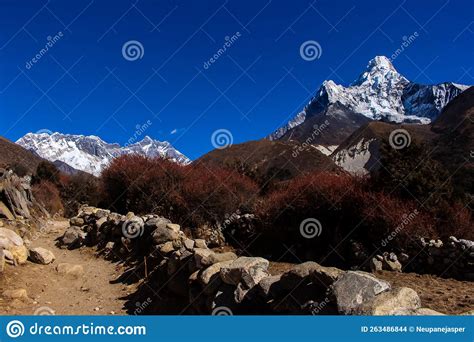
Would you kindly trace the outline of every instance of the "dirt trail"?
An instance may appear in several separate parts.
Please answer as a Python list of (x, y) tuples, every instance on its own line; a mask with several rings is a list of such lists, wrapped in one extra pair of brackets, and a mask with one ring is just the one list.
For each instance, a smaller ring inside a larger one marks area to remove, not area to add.
[[(44, 232), (32, 243), (32, 247), (43, 247), (55, 253), (56, 259), (52, 264), (46, 265), (35, 264), (29, 261), (25, 264), (17, 267), (8, 266), (3, 278), (0, 282), (0, 314), (21, 315), (32, 315), (38, 310), (44, 313), (53, 312), (60, 315), (91, 315), (126, 314), (124, 307), (125, 301), (124, 297), (135, 290), (131, 287), (121, 283), (111, 284), (110, 281), (115, 279), (125, 271), (122, 266), (103, 259), (94, 255), (94, 250), (89, 248), (70, 250), (61, 249), (55, 246), (55, 239), (62, 235), (68, 225), (68, 221), (51, 221)], [(70, 275), (60, 275), (56, 270), (56, 266), (61, 263), (66, 263), (82, 265), (85, 273), (77, 278)], [(4, 290), (26, 289), (28, 298), (11, 300), (2, 296)]]

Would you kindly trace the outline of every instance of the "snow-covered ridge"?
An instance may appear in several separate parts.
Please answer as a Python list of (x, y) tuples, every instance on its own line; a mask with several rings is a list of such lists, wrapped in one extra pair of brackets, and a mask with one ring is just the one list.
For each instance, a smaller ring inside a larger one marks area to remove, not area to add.
[(163, 142), (154, 140), (147, 136), (141, 141), (123, 147), (115, 143), (108, 143), (96, 136), (91, 136), (62, 134), (57, 132), (52, 134), (44, 133), (29, 133), (19, 139), (16, 143), (29, 150), (33, 151), (41, 157), (52, 162), (59, 160), (71, 166), (76, 169), (90, 173), (97, 176), (113, 159), (119, 156), (127, 154), (138, 154), (150, 157), (161, 157), (169, 159), (177, 163), (185, 165), (191, 162), (187, 157), (177, 150), (167, 141)]
[(319, 108), (338, 102), (354, 112), (365, 116), (373, 120), (381, 120), (395, 122), (414, 122), (427, 124), (437, 117), (443, 107), (456, 96), (470, 86), (453, 83), (443, 83), (435, 85), (423, 85), (411, 82), (397, 72), (389, 59), (383, 56), (377, 56), (368, 63), (366, 69), (357, 80), (347, 87), (337, 84), (331, 80), (325, 81), (307, 106), (285, 125), (278, 129), (267, 138), (271, 140), (276, 140), (282, 137), (286, 132), (303, 123), (307, 117), (317, 114), (317, 112), (311, 112), (311, 108)]

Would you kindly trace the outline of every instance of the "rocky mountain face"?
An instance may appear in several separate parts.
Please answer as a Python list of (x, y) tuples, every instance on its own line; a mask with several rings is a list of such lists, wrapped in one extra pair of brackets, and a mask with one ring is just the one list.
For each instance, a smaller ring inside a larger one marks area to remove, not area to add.
[(438, 161), (452, 172), (454, 178), (462, 178), (467, 183), (465, 189), (470, 189), (469, 181), (472, 177), (472, 162), (468, 157), (474, 148), (474, 133), (472, 127), (472, 115), (474, 111), (474, 87), (470, 87), (444, 107), (433, 123), (428, 125), (391, 123), (372, 121), (362, 126), (341, 143), (331, 156), (335, 163), (347, 171), (356, 174), (366, 174), (377, 169), (380, 156), (380, 146), (382, 142), (396, 144), (396, 139), (407, 146), (411, 143), (426, 143), (433, 148), (432, 158)]
[(324, 135), (332, 136), (341, 129), (341, 124), (345, 129), (345, 134), (339, 134), (337, 142), (331, 141), (331, 145), (339, 145), (346, 138), (361, 126), (369, 121), (375, 120), (399, 123), (415, 123), (428, 124), (436, 118), (444, 106), (468, 87), (454, 83), (443, 83), (435, 85), (422, 85), (410, 81), (398, 73), (387, 57), (377, 56), (369, 62), (366, 69), (357, 80), (347, 87), (337, 84), (331, 80), (325, 81), (307, 106), (284, 126), (275, 131), (268, 138), (273, 141), (278, 139), (304, 141), (308, 138), (308, 132), (312, 131), (315, 121), (332, 120), (333, 106), (337, 106), (338, 120), (328, 129), (327, 133), (311, 141), (313, 145), (327, 146)]
[(168, 142), (163, 142), (154, 140), (147, 136), (141, 141), (123, 147), (118, 144), (112, 143), (108, 143), (96, 136), (75, 135), (56, 133), (51, 134), (45, 133), (29, 133), (19, 139), (16, 143), (49, 161), (68, 165), (74, 169), (90, 173), (97, 176), (113, 159), (119, 156), (127, 154), (138, 154), (150, 157), (160, 157), (167, 158), (179, 164), (186, 164), (191, 163), (189, 159), (177, 150)]

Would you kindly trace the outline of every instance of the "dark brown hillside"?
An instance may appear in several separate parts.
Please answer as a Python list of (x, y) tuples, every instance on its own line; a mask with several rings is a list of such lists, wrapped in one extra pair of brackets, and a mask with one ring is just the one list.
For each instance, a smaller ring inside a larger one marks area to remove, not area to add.
[(474, 136), (473, 128), (474, 122), (474, 87), (471, 87), (451, 101), (445, 108), (433, 125), (433, 131), (437, 132), (441, 135), (435, 142), (435, 149), (433, 158), (441, 162), (448, 171), (452, 178), (452, 182), (454, 186), (455, 196), (463, 199), (467, 201), (471, 201), (474, 190)]
[(304, 146), (296, 142), (274, 141), (264, 140), (252, 141), (236, 145), (220, 150), (216, 149), (208, 153), (197, 160), (193, 163), (204, 163), (217, 166), (235, 169), (260, 179), (286, 180), (301, 174), (313, 171), (340, 171), (339, 167), (328, 157), (312, 146)]
[(33, 174), (35, 171), (37, 166), (43, 159), (33, 153), (14, 143), (0, 136), (0, 166), (5, 167), (20, 168), (25, 169), (28, 173)]

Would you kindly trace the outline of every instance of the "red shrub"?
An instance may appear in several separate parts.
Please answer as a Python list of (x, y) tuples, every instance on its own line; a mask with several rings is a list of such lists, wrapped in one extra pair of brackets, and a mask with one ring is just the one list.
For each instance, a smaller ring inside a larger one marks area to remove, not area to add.
[(170, 211), (173, 204), (172, 198), (179, 190), (184, 174), (184, 168), (170, 161), (158, 158), (153, 159), (138, 155), (127, 155), (114, 159), (110, 165), (102, 172), (101, 179), (102, 186), (105, 197), (105, 201), (111, 209), (121, 212), (133, 211), (137, 213), (141, 213), (162, 212), (162, 214), (166, 214)]
[(150, 213), (158, 213), (172, 219), (176, 222), (190, 226), (207, 223), (213, 224), (224, 220), (225, 214), (231, 214), (247, 204), (251, 205), (253, 197), (258, 193), (258, 188), (250, 179), (235, 172), (221, 169), (190, 165), (185, 167), (160, 158), (152, 159), (137, 155), (128, 155), (115, 159), (108, 168), (104, 170), (101, 176), (101, 181), (106, 203), (111, 209), (124, 213), (131, 211), (141, 214)]
[(253, 204), (257, 198), (258, 194), (258, 188), (255, 182), (246, 177), (232, 171), (214, 167), (204, 166), (190, 166), (187, 171), (181, 193), (188, 217), (192, 223), (197, 224), (222, 222), (226, 214), (230, 215), (236, 212), (237, 210), (246, 211), (252, 210)]
[(48, 212), (52, 215), (63, 212), (63, 207), (59, 191), (57, 187), (52, 183), (48, 181), (42, 181), (39, 183), (37, 183), (32, 186), (32, 192), (35, 199), (43, 205)]

